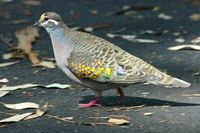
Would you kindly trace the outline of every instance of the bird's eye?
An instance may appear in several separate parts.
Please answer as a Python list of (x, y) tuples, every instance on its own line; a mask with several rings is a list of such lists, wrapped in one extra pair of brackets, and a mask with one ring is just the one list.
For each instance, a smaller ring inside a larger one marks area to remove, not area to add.
[(43, 19), (46, 21), (49, 19), (46, 17)]

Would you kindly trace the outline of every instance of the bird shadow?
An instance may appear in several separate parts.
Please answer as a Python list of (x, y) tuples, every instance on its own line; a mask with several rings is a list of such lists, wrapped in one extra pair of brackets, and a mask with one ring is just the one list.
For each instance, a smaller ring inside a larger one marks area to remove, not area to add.
[[(135, 106), (143, 105), (148, 106), (170, 106), (174, 107), (178, 106), (182, 107), (180, 106), (200, 106), (200, 104), (195, 103), (191, 103), (177, 102), (165, 100), (156, 99), (146, 98), (138, 97), (134, 97), (126, 96), (123, 103), (119, 104), (118, 101), (119, 101), (119, 97), (113, 96), (104, 96), (103, 98), (102, 96), (100, 103), (102, 106), (109, 107), (120, 106), (124, 107)], [(85, 103), (89, 102), (92, 98), (95, 98), (92, 96), (83, 96), (83, 100), (79, 102), (81, 103)]]

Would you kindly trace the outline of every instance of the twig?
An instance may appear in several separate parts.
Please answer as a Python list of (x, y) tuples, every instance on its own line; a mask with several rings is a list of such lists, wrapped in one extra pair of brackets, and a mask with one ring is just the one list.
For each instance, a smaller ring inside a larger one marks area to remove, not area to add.
[(43, 116), (47, 116), (47, 117), (55, 119), (61, 121), (69, 123), (76, 124), (76, 122), (74, 121), (69, 120), (62, 118), (58, 116), (46, 114)]
[(138, 105), (140, 106), (135, 106), (127, 107), (115, 108), (107, 110), (109, 112), (114, 111), (127, 110), (138, 108), (141, 108), (146, 106), (144, 105)]

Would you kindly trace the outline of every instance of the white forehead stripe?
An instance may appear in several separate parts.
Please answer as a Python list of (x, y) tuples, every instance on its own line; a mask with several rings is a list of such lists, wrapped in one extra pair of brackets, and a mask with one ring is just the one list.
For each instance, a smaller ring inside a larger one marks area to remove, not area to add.
[(53, 24), (58, 25), (58, 22), (54, 20), (50, 19), (46, 21), (40, 24), (42, 25), (46, 25), (50, 22), (55, 23)]
[(46, 22), (52, 22), (56, 25), (58, 25), (58, 22), (54, 20), (50, 19)]

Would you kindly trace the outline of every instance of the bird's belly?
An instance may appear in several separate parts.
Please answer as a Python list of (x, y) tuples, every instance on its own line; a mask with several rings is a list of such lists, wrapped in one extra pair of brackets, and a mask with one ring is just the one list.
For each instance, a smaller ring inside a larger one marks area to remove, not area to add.
[(102, 91), (111, 89), (115, 89), (116, 87), (117, 86), (109, 83), (101, 82), (103, 83), (100, 82), (92, 81), (89, 79), (81, 79), (79, 80), (83, 83), (81, 84), (91, 89), (96, 90), (102, 90)]

